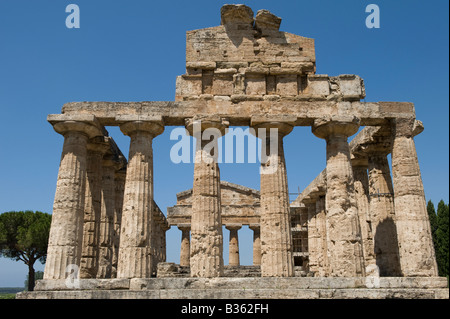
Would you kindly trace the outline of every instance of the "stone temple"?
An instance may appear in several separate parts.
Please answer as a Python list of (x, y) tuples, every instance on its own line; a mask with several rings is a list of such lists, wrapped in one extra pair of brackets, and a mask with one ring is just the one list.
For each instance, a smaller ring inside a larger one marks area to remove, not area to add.
[[(316, 64), (314, 40), (279, 30), (281, 18), (266, 10), (253, 11), (245, 5), (223, 5), (220, 26), (191, 31), (186, 33), (186, 73), (177, 77), (175, 101), (159, 102), (76, 102), (64, 104), (61, 114), (48, 115), (48, 120), (56, 132), (64, 136), (44, 278), (37, 283), (36, 291), (18, 294), (19, 298), (449, 298), (447, 281), (438, 275), (419, 164), (413, 137), (423, 131), (422, 123), (415, 119), (414, 104), (402, 102), (362, 102), (365, 96), (364, 82), (359, 76), (348, 74), (333, 76), (315, 74)], [(262, 164), (260, 190), (251, 189), (221, 180), (214, 154), (205, 150), (207, 143), (217, 143), (217, 139), (197, 139), (192, 189), (177, 194), (177, 203), (163, 215), (153, 196), (153, 157), (152, 142), (167, 126), (183, 126), (190, 135), (213, 128), (223, 136), (229, 126), (252, 127), (267, 148), (268, 161)], [(293, 202), (289, 201), (283, 139), (296, 126), (310, 126), (313, 135), (326, 141), (326, 167)], [(239, 266), (239, 229), (246, 224), (254, 231), (252, 266)], [(166, 230), (177, 226), (182, 233), (180, 265), (166, 261)], [(117, 126), (130, 138), (129, 159), (125, 158), (106, 130), (106, 126)], [(229, 265), (223, 266), (223, 225), (230, 233)], [(275, 129), (276, 135), (259, 135), (260, 129)], [(360, 131), (349, 143), (347, 138)], [(392, 170), (387, 157), (390, 153)]]

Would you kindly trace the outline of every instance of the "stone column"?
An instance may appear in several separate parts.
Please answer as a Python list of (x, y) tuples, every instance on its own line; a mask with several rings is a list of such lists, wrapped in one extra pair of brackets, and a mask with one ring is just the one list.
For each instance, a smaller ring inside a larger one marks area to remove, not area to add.
[(367, 167), (368, 169), (368, 161), (366, 157), (358, 157), (351, 160), (354, 178), (354, 183), (355, 193), (358, 210), (358, 214), (361, 231), (362, 246), (365, 264), (366, 267), (371, 264), (376, 264), (374, 250), (372, 226), (369, 205), (369, 185)]
[(125, 166), (115, 172), (115, 196), (114, 215), (113, 238), (113, 252), (111, 278), (117, 278), (117, 270), (119, 250), (120, 240), (120, 232), (122, 215), (123, 201), (125, 183), (126, 175), (126, 166)]
[(368, 160), (369, 180), (370, 208), (370, 212), (374, 242), (374, 248), (376, 263), (379, 268), (380, 276), (401, 276), (397, 234), (395, 222), (396, 222), (394, 207), (393, 188), (387, 154), (379, 152), (369, 154)]
[(153, 157), (152, 142), (153, 138), (162, 133), (164, 129), (162, 120), (153, 120), (151, 121), (137, 120), (123, 123), (120, 127), (121, 131), (131, 138), (124, 194), (118, 265), (118, 278), (147, 278), (151, 277), (151, 220), (153, 209)]
[(115, 201), (115, 172), (117, 163), (115, 163), (112, 155), (106, 155), (103, 160), (102, 175), (102, 191), (101, 214), (99, 222), (99, 243), (98, 266), (97, 278), (111, 278), (112, 270), (113, 248), (113, 231), (114, 223)]
[(361, 234), (358, 216), (357, 205), (355, 197), (353, 174), (350, 159), (350, 152), (347, 138), (357, 132), (359, 127), (359, 120), (352, 117), (340, 116), (332, 119), (316, 119), (312, 128), (312, 132), (318, 137), (326, 140), (327, 148), (327, 164), (326, 168), (327, 182), (326, 205), (327, 216), (328, 242), (328, 253), (330, 269), (330, 276), (335, 277), (353, 277), (364, 276), (364, 264), (361, 240)]
[[(223, 243), (221, 211), (220, 173), (217, 161), (218, 151), (218, 138), (223, 135), (228, 122), (219, 118), (209, 119), (204, 118), (202, 119), (186, 119), (186, 127), (190, 134), (196, 138), (196, 146), (192, 200), (191, 231), (190, 262), (190, 267), (191, 277), (218, 277), (223, 275)], [(213, 134), (211, 138), (210, 133)]]
[(421, 132), (423, 129), (422, 123), (413, 119), (398, 119), (392, 121), (392, 168), (396, 222), (399, 245), (401, 269), (404, 276), (438, 276), (437, 267), (428, 214), (427, 214), (425, 197), (415, 145), (413, 137)]
[(230, 231), (229, 242), (229, 266), (238, 266), (240, 265), (239, 256), (239, 245), (238, 234), (238, 230), (241, 229), (242, 225), (236, 224), (229, 224), (224, 227)]
[(102, 168), (102, 159), (109, 146), (105, 140), (105, 137), (102, 136), (91, 139), (87, 146), (87, 173), (85, 199), (84, 220), (82, 246), (82, 253), (80, 265), (80, 278), (96, 278), (98, 267), (98, 257), (99, 223), (101, 212), (101, 190)]
[(87, 164), (87, 147), (88, 139), (97, 136), (103, 135), (100, 125), (96, 122), (93, 116), (86, 122), (69, 120), (65, 121), (56, 121), (52, 123), (55, 131), (64, 136), (64, 142), (58, 176), (52, 218), (47, 254), (47, 261), (45, 266), (44, 279), (66, 279), (66, 266), (73, 265), (80, 267), (81, 258), (85, 199)]
[[(260, 184), (261, 202), (261, 271), (262, 277), (289, 277), (294, 276), (292, 243), (292, 239), (290, 223), (289, 201), (287, 177), (284, 154), (283, 137), (290, 133), (294, 127), (290, 124), (279, 122), (265, 122), (255, 123), (252, 118), (252, 127), (257, 131), (258, 137), (262, 139), (262, 158), (268, 154), (266, 162), (261, 164), (261, 180)], [(271, 134), (271, 131), (277, 134)]]
[(190, 264), (190, 225), (188, 224), (180, 224), (176, 226), (182, 231), (181, 243), (180, 256), (180, 266), (189, 266)]
[(319, 254), (321, 253), (319, 250), (319, 244), (320, 236), (319, 231), (316, 224), (316, 201), (312, 198), (308, 197), (304, 198), (302, 202), (304, 203), (307, 209), (308, 213), (308, 247), (309, 271), (313, 273), (315, 277), (318, 276), (319, 266)]
[(318, 240), (318, 248), (319, 252), (318, 265), (318, 277), (324, 277), (329, 275), (328, 252), (327, 248), (328, 244), (327, 225), (325, 205), (325, 195), (319, 195), (316, 201), (315, 209), (316, 211), (316, 228), (319, 235)]
[(261, 248), (260, 229), (260, 225), (258, 224), (250, 224), (249, 227), (253, 232), (253, 265), (256, 266), (260, 266), (261, 264)]

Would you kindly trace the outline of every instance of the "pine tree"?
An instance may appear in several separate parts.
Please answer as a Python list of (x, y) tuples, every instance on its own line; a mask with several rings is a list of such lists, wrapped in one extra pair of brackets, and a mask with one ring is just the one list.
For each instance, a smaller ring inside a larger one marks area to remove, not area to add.
[(436, 257), (440, 276), (449, 276), (449, 204), (446, 205), (442, 199), (438, 204), (437, 213), (437, 221), (436, 240), (437, 244)]

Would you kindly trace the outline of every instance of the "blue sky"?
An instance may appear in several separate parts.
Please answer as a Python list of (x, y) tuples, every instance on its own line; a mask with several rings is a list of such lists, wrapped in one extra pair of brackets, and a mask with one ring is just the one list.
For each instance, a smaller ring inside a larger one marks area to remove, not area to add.
[[(220, 8), (227, 1), (204, 1), (82, 0), (61, 1), (47, 0), (0, 0), (0, 154), (0, 213), (13, 210), (38, 210), (51, 213), (63, 140), (46, 121), (47, 114), (60, 113), (62, 104), (73, 101), (170, 101), (174, 99), (176, 76), (185, 73), (185, 31), (220, 25)], [(424, 123), (425, 131), (415, 138), (427, 200), (431, 199), (436, 204), (441, 199), (448, 203), (449, 133), (449, 67), (448, 0), (421, 1), (357, 1), (353, 0), (335, 1), (242, 1), (256, 12), (260, 9), (268, 9), (283, 19), (280, 30), (316, 39), (317, 74), (357, 74), (365, 80), (367, 101), (406, 101), (415, 103), (417, 118)], [(308, 127), (298, 127), (284, 139), (290, 192), (305, 188), (325, 166), (325, 142), (313, 136)], [(154, 140), (155, 200), (163, 211), (176, 203), (176, 193), (192, 187), (193, 164), (173, 164), (168, 157), (174, 142), (168, 138), (173, 127), (167, 127), (165, 133)], [(257, 164), (221, 164), (221, 179), (259, 189), (259, 169)], [(0, 258), (0, 286), (22, 286), (27, 272), (25, 265)], [(173, 228), (167, 232), (168, 248), (168, 261), (178, 262), (181, 231)], [(251, 264), (251, 231), (244, 227), (240, 232), (241, 264)], [(66, 29), (66, 6), (71, 3), (78, 4), (81, 12), (81, 29)], [(371, 2), (380, 7), (381, 28), (367, 29), (365, 8)], [(123, 152), (128, 154), (129, 140), (117, 128), (107, 128)], [(227, 265), (228, 231), (224, 231), (224, 258)]]

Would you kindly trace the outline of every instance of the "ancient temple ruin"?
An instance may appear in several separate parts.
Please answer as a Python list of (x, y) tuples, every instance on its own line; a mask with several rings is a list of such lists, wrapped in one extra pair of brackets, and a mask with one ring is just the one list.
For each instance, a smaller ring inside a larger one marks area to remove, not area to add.
[[(186, 73), (176, 78), (175, 102), (75, 102), (64, 104), (61, 114), (48, 115), (48, 120), (56, 132), (65, 136), (57, 183), (44, 281), (38, 281), (37, 292), (21, 294), (22, 298), (296, 298), (384, 298), (389, 297), (418, 298), (448, 298), (445, 278), (438, 278), (435, 256), (414, 139), (423, 129), (421, 122), (415, 119), (414, 104), (403, 102), (363, 102), (365, 95), (364, 81), (358, 76), (346, 74), (335, 76), (317, 75), (314, 40), (279, 30), (282, 19), (265, 9), (255, 13), (246, 5), (226, 5), (221, 8), (220, 26), (186, 32)], [(156, 204), (153, 193), (153, 157), (152, 142), (168, 126), (183, 126), (193, 136), (196, 124), (201, 132), (214, 127), (222, 136), (231, 125), (256, 129), (276, 129), (277, 135), (257, 135), (267, 147), (269, 160), (262, 165), (260, 190), (254, 190), (220, 180), (219, 165), (204, 147), (207, 143), (216, 143), (217, 139), (198, 141), (192, 189), (177, 194), (177, 203), (164, 215)], [(309, 126), (316, 137), (326, 140), (326, 166), (321, 174), (290, 204), (282, 139), (296, 126)], [(247, 225), (254, 231), (253, 266), (257, 268), (257, 276), (241, 278), (238, 270), (233, 279), (224, 273), (222, 225), (230, 231), (230, 264), (239, 268), (238, 231), (243, 225)], [(171, 226), (180, 228), (182, 235), (179, 267), (189, 267), (181, 276), (177, 265), (167, 271), (165, 234)], [(118, 126), (130, 139), (129, 157), (127, 161), (106, 130), (106, 126)], [(73, 273), (72, 265), (76, 265), (76, 285), (68, 285), (68, 279)], [(360, 127), (364, 127), (350, 143), (347, 138), (358, 132)], [(387, 160), (389, 153), (392, 159), (392, 171)], [(277, 152), (268, 147), (275, 143)]]

